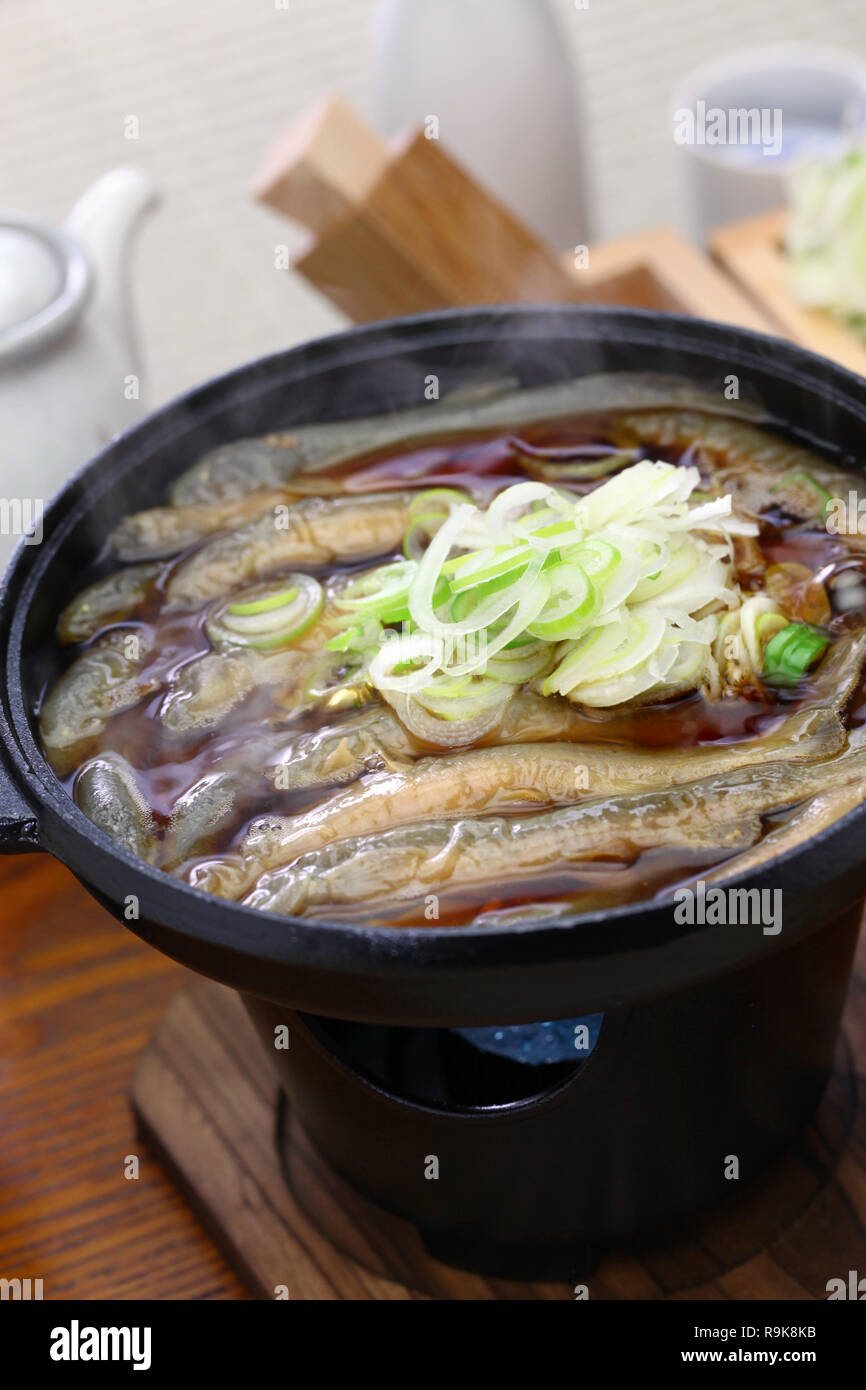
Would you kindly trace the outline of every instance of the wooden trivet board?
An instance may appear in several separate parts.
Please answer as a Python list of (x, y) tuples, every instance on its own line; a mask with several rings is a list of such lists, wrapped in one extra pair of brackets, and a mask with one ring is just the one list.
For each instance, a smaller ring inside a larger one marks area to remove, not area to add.
[[(276, 1139), (281, 1100), (265, 1055), (234, 992), (206, 981), (175, 997), (139, 1065), (131, 1096), (141, 1131), (255, 1296), (321, 1300), (434, 1299), (574, 1299), (571, 1283), (522, 1284), (464, 1273), (427, 1255), (414, 1228), (356, 1195), (317, 1155), (289, 1115), (287, 1183)], [(863, 1060), (866, 1056), (866, 995), (863, 939), (833, 1074), (815, 1119), (793, 1150), (754, 1185), (698, 1219), (689, 1230), (606, 1253), (587, 1281), (591, 1298), (802, 1299), (825, 1298), (828, 1279), (866, 1271), (866, 1108), (863, 1103)]]

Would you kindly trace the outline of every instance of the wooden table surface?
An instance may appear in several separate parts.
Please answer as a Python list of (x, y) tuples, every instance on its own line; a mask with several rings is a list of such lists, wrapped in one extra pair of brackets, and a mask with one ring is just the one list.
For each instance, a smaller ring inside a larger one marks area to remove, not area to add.
[[(0, 858), (0, 1277), (42, 1278), (44, 1299), (221, 1299), (246, 1297), (240, 1283), (156, 1162), (136, 1137), (127, 1095), (135, 1064), (171, 995), (194, 977), (140, 941), (98, 906), (65, 868), (43, 854)], [(125, 1158), (139, 1154), (139, 1179), (124, 1177)]]
[[(42, 1278), (45, 1299), (227, 1299), (247, 1297), (246, 1291), (136, 1132), (128, 1098), (135, 1067), (171, 996), (199, 978), (144, 944), (97, 906), (67, 870), (44, 854), (0, 859), (0, 1277)], [(737, 1297), (760, 1297), (761, 1260), (745, 1266), (751, 1282)], [(866, 976), (866, 939), (862, 935), (852, 990), (863, 992)], [(850, 1183), (861, 1186), (855, 1145), (844, 1164)], [(126, 1179), (123, 1166), (131, 1153), (140, 1156), (138, 1180)], [(845, 1214), (837, 1211), (824, 1232), (818, 1207), (819, 1245)], [(859, 1027), (848, 1041), (859, 1052)]]

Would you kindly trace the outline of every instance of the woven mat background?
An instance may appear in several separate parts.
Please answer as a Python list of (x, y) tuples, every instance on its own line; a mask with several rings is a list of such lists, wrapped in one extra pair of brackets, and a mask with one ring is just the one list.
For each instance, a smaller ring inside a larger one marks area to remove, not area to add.
[[(267, 0), (2, 0), (0, 7), (0, 205), (59, 219), (89, 182), (113, 165), (134, 162), (149, 170), (162, 193), (162, 206), (144, 230), (135, 264), (135, 294), (147, 365), (147, 393), (152, 404), (251, 356), (332, 330), (342, 321), (334, 309), (299, 279), (273, 268), (275, 244), (293, 245), (298, 231), (250, 201), (247, 184), (270, 140), (295, 114), (327, 91), (337, 91), (370, 114), (369, 26), (374, 0), (289, 0), (286, 10)], [(691, 0), (593, 0), (582, 10), (571, 0), (553, 0), (573, 54), (580, 83), (596, 230), (602, 238), (672, 219), (678, 203), (676, 156), (665, 111), (676, 76), (705, 58), (752, 43), (790, 37), (832, 42), (866, 56), (866, 3), (856, 0), (728, 0), (721, 6)], [(124, 118), (133, 113), (140, 120), (140, 140), (124, 139)]]

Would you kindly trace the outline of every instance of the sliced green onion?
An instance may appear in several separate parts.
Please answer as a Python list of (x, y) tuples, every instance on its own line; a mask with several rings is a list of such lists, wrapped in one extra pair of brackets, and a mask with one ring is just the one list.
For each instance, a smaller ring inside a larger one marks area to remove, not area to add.
[(565, 659), (544, 682), (543, 692), (570, 695), (585, 683), (594, 683), (623, 675), (647, 660), (658, 648), (664, 636), (666, 627), (665, 618), (648, 604), (642, 611), (630, 610), (624, 613), (622, 620), (594, 628), (577, 642)]
[(470, 507), (457, 507), (436, 535), (419, 565), (418, 572), (409, 589), (409, 608), (411, 617), (421, 631), (452, 639), (486, 627), (514, 607), (520, 593), (526, 593), (529, 571), (514, 584), (503, 590), (494, 592), (479, 603), (474, 613), (462, 621), (447, 623), (437, 617), (435, 596), (441, 568), (465, 522), (475, 509)]
[(808, 669), (823, 656), (831, 640), (829, 634), (810, 624), (792, 623), (783, 628), (771, 638), (764, 654), (763, 676), (766, 683), (788, 687), (796, 685)]
[(399, 622), (409, 617), (408, 597), (409, 587), (418, 570), (418, 562), (410, 560), (395, 562), (367, 572), (349, 583), (335, 600), (338, 607), (363, 615), (373, 617), (385, 624)]
[(632, 591), (631, 601), (640, 602), (655, 598), (687, 579), (705, 559), (704, 553), (696, 547), (688, 536), (681, 541), (673, 544), (668, 553), (667, 562), (658, 570), (640, 580)]
[(272, 584), (255, 586), (239, 596), (221, 602), (212, 609), (205, 622), (205, 629), (211, 641), (217, 645), (232, 644), (267, 649), (283, 646), (300, 637), (320, 614), (324, 601), (323, 588), (317, 580), (307, 574), (293, 574), (276, 590)]
[(609, 541), (599, 537), (592, 537), (565, 551), (562, 559), (578, 564), (583, 570), (589, 579), (603, 585), (614, 575), (622, 560), (622, 551)]
[(426, 515), (439, 514), (444, 521), (455, 506), (468, 503), (472, 501), (465, 492), (447, 487), (438, 487), (420, 492), (411, 501), (408, 514), (411, 522), (422, 514)]
[(498, 712), (502, 710), (510, 697), (510, 691), (504, 690), (501, 682), (493, 678), (468, 677), (458, 682), (436, 679), (414, 694), (415, 702), (429, 713), (446, 720), (468, 722), (494, 709)]
[(437, 532), (456, 506), (467, 504), (470, 500), (465, 493), (445, 487), (423, 490), (413, 498), (409, 508), (409, 526), (403, 541), (403, 553), (409, 561), (419, 559), (430, 540)]
[(420, 632), (385, 641), (370, 663), (369, 672), (371, 681), (380, 691), (397, 690), (407, 693), (418, 691), (430, 682), (442, 665), (444, 643), (441, 637), (434, 634)]
[(534, 641), (530, 639), (514, 649), (514, 644), (510, 644), (488, 660), (484, 669), (486, 674), (497, 681), (512, 685), (519, 685), (547, 674), (554, 661), (554, 648), (551, 643), (539, 640)]
[(557, 641), (579, 636), (586, 628), (600, 607), (599, 594), (581, 567), (576, 563), (565, 561), (549, 569), (546, 576), (550, 587), (550, 595), (546, 604), (527, 629), (530, 634), (548, 641)]
[(504, 576), (518, 577), (524, 573), (532, 557), (532, 552), (527, 545), (511, 547), (494, 547), (460, 557), (450, 578), (451, 589), (455, 594)]
[(766, 647), (773, 636), (784, 629), (788, 624), (788, 620), (781, 612), (761, 612), (755, 620), (754, 626), (759, 645), (762, 649)]
[(353, 651), (367, 652), (377, 647), (383, 639), (383, 626), (378, 620), (367, 617), (362, 622), (347, 627), (328, 640), (324, 645), (325, 650), (336, 653)]
[[(730, 496), (716, 497), (696, 507), (689, 502), (700, 480), (697, 468), (643, 459), (581, 496), (538, 480), (504, 488), (484, 510), (453, 489), (434, 489), (413, 499), (404, 551), (411, 561), (383, 566), (349, 586), (342, 606), (355, 617), (369, 614), (381, 623), (403, 622), (404, 637), (381, 645), (368, 664), (370, 680), (390, 701), (410, 700), (414, 716), (462, 725), (477, 708), (466, 700), (492, 697), (491, 683), (509, 689), (532, 679), (548, 694), (557, 693), (603, 706), (701, 674), (719, 630), (718, 609), (739, 609), (741, 598), (732, 576), (732, 535), (757, 535), (756, 525), (733, 516)], [(352, 634), (331, 642), (332, 648), (348, 651), (361, 640)], [(435, 714), (423, 705), (435, 701)]]
[(505, 684), (498, 684), (499, 696), (495, 701), (491, 695), (485, 702), (485, 707), (472, 717), (467, 719), (441, 718), (433, 714), (422, 706), (414, 695), (386, 690), (382, 692), (385, 699), (392, 707), (403, 725), (417, 738), (434, 746), (453, 748), (475, 743), (499, 724), (513, 692), (513, 687)]
[(573, 517), (574, 499), (565, 497), (547, 484), (539, 482), (527, 482), (513, 485), (498, 495), (487, 509), (487, 524), (490, 534), (495, 541), (508, 542), (516, 535), (525, 535), (529, 524), (537, 525), (538, 521), (532, 513), (525, 514), (534, 502), (545, 501), (548, 510), (558, 514), (569, 513)]
[(298, 596), (299, 590), (296, 586), (259, 599), (246, 602), (229, 603), (226, 611), (233, 616), (252, 616), (268, 612), (292, 602)]

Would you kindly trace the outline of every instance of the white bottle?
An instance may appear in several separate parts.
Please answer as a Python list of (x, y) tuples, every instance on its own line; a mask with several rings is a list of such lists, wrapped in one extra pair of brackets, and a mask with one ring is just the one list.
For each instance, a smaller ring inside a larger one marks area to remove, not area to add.
[(577, 115), (576, 78), (567, 55), (566, 42), (546, 0), (379, 0), (374, 18), (374, 119), (387, 137), (436, 118), (443, 148), (453, 153), (480, 182), (553, 247), (564, 251), (589, 242), (591, 234)]

